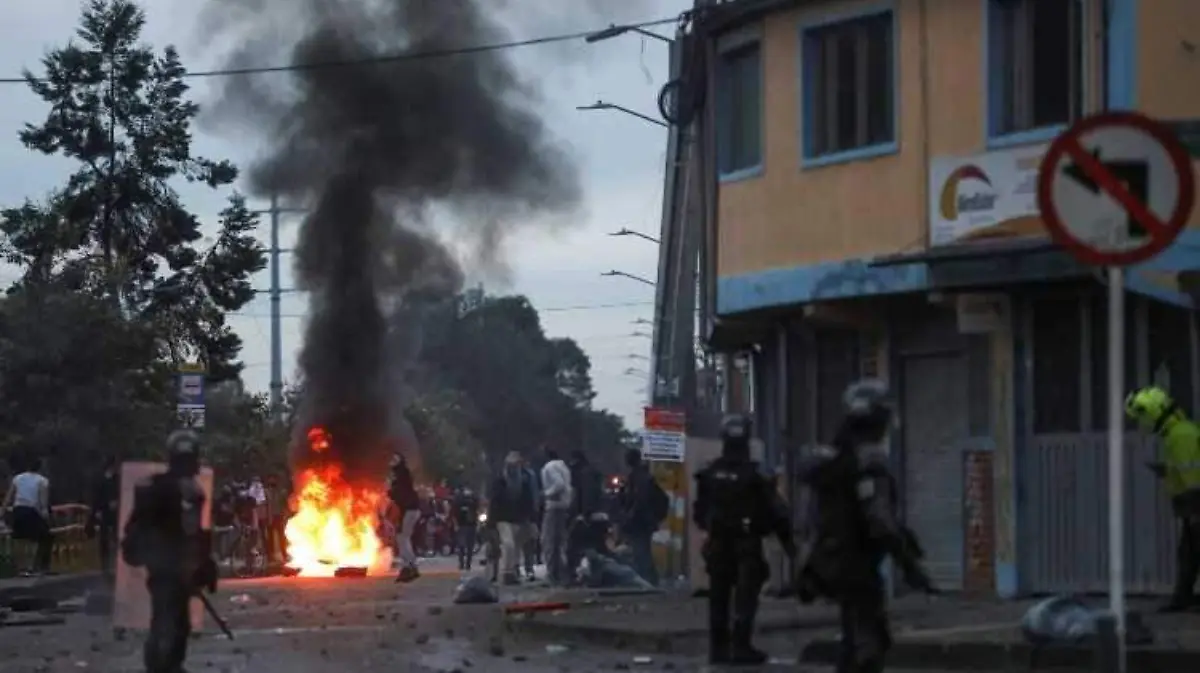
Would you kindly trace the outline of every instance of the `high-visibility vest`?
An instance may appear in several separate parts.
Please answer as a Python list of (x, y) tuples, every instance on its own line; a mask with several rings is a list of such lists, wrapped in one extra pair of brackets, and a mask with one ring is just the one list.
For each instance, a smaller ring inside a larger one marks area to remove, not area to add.
[(1200, 490), (1200, 427), (1190, 420), (1180, 419), (1168, 422), (1162, 431), (1162, 448), (1166, 470), (1166, 486), (1169, 495), (1173, 497), (1194, 489)]

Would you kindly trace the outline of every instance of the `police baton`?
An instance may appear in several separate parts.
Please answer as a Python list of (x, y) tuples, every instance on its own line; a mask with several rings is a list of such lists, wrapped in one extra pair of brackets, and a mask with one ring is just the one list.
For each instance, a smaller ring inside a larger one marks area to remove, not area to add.
[(213, 619), (217, 624), (220, 629), (230, 640), (234, 640), (234, 635), (227, 623), (217, 612), (207, 596), (202, 592), (197, 592), (193, 595), (199, 599), (206, 611)]

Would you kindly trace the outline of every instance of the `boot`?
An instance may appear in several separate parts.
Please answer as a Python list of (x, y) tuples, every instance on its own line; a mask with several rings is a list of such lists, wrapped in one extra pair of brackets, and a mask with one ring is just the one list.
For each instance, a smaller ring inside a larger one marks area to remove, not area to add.
[(766, 663), (768, 659), (768, 654), (752, 646), (753, 622), (749, 620), (735, 620), (732, 637), (732, 643), (730, 663), (742, 665), (760, 665)]
[(714, 665), (731, 663), (730, 642), (730, 635), (728, 629), (714, 628), (710, 628), (709, 641), (709, 663)]

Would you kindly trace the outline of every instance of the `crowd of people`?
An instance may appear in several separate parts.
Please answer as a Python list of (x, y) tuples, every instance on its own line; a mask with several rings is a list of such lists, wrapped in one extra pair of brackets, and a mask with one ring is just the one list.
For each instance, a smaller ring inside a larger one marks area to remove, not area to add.
[(647, 469), (636, 449), (626, 455), (628, 470), (619, 497), (612, 497), (602, 474), (591, 465), (582, 451), (575, 451), (564, 461), (555, 450), (542, 450), (538, 467), (518, 452), (510, 452), (488, 485), (486, 502), (470, 485), (449, 486), (445, 482), (422, 496), (404, 457), (398, 456), (393, 465), (389, 489), (395, 533), (395, 544), (401, 567), (396, 581), (409, 582), (420, 576), (417, 561), (424, 540), (426, 550), (439, 549), (451, 542), (461, 570), (471, 569), (477, 552), (484, 547), (493, 580), (511, 585), (535, 578), (535, 567), (544, 563), (548, 582), (563, 586), (576, 582), (576, 572), (587, 551), (609, 554), (609, 536), (615, 530), (628, 548), (634, 570), (653, 585), (659, 581), (651, 552), (651, 537), (666, 516), (670, 500)]

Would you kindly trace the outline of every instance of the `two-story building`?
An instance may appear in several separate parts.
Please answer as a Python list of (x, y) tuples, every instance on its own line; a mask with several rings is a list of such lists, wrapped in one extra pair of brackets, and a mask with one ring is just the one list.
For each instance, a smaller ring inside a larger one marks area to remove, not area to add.
[[(904, 418), (890, 445), (903, 485), (905, 517), (925, 543), (930, 568), (941, 587), (1012, 595), (1107, 587), (1106, 307), (1103, 277), (1049, 242), (1036, 205), (1035, 178), (1046, 144), (1075, 119), (1104, 109), (1134, 109), (1169, 120), (1200, 116), (1200, 1), (1180, 0), (733, 0), (717, 3), (698, 15), (696, 31), (707, 46), (704, 107), (698, 127), (707, 169), (702, 280), (710, 311), (705, 336), (714, 349), (751, 355), (754, 407), (769, 454), (782, 463), (806, 445), (830, 439), (845, 384), (862, 375), (887, 378)], [(1189, 410), (1200, 408), (1196, 324), (1178, 272), (1200, 267), (1200, 230), (1190, 229), (1169, 251), (1127, 272), (1126, 385), (1160, 382)], [(1131, 592), (1166, 592), (1173, 580), (1174, 530), (1167, 500), (1143, 462), (1154, 457), (1154, 442), (1128, 427), (1128, 576)]]

